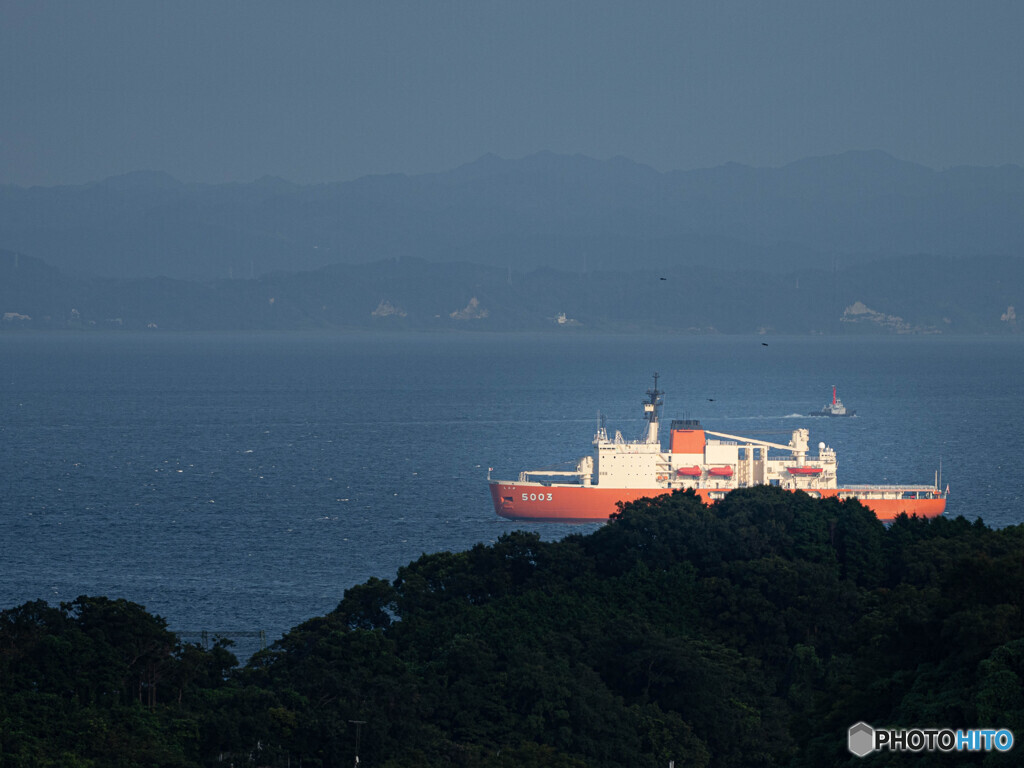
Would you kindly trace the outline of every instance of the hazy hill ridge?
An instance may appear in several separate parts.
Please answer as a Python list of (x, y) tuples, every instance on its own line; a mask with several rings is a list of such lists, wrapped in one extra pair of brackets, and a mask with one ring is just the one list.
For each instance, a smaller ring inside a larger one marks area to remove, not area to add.
[(241, 279), (276, 271), (298, 272), (333, 265), (413, 258), (442, 262), (466, 262), (524, 271), (545, 267), (574, 272), (651, 270), (657, 272), (690, 265), (787, 271), (815, 266), (825, 269), (892, 256), (927, 253), (940, 256), (1019, 255), (1024, 252), (1024, 170), (1017, 166), (954, 168), (938, 171), (872, 150), (803, 160), (778, 168), (755, 168), (734, 164), (699, 170), (659, 172), (621, 157), (607, 160), (542, 153), (511, 161), (488, 155), (455, 169), (435, 174), (371, 176), (346, 182), (303, 186), (268, 177), (247, 184), (184, 184), (160, 172), (138, 172), (87, 185), (45, 188), (0, 186), (0, 248), (42, 259), (68, 273), (123, 278), (168, 277), (190, 280)]

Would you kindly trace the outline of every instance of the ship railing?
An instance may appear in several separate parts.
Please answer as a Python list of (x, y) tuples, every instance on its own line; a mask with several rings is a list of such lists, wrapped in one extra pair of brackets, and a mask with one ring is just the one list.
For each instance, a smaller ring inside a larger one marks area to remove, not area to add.
[(870, 485), (848, 484), (842, 484), (842, 488), (857, 491), (882, 490), (902, 491), (925, 492), (936, 492), (940, 489), (933, 485), (907, 485), (903, 484), (881, 485), (874, 484)]
[(546, 477), (570, 477), (581, 478), (585, 473), (579, 471), (539, 470), (525, 471), (520, 473), (519, 478), (520, 482), (531, 482), (531, 478)]

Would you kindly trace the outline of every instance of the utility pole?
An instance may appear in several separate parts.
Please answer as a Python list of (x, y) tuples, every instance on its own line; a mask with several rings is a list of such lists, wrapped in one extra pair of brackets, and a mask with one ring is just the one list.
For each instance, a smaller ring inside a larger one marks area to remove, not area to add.
[(354, 766), (358, 768), (359, 764), (359, 751), (361, 730), (361, 726), (366, 723), (366, 721), (350, 720), (348, 722), (356, 725), (356, 734), (355, 757)]

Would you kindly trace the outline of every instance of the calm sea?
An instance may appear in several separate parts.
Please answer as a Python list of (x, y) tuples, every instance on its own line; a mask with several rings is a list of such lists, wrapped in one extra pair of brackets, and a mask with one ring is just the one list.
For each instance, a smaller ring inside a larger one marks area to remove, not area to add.
[[(271, 642), (291, 626), (335, 608), (345, 589), (372, 576), (392, 579), (397, 568), (425, 552), (466, 549), (518, 527), (538, 530), (549, 540), (594, 526), (523, 525), (496, 517), (485, 486), (488, 466), (498, 478), (580, 457), (589, 451), (599, 412), (628, 439), (641, 434), (640, 402), (658, 370), (666, 404), (663, 418), (698, 417), (708, 429), (784, 442), (800, 425), (837, 450), (841, 481), (930, 483), (940, 467), (951, 492), (946, 514), (978, 518), (998, 527), (1024, 522), (1020, 437), (1024, 432), (1024, 338), (816, 338), (433, 335), (139, 335), (113, 333), (65, 335), (0, 334), (0, 609), (40, 597), (54, 604), (84, 594), (123, 597), (143, 604), (180, 632), (266, 632)], [(829, 401), (833, 383), (856, 419), (815, 419), (801, 416)], [(252, 641), (238, 643), (244, 656)]]

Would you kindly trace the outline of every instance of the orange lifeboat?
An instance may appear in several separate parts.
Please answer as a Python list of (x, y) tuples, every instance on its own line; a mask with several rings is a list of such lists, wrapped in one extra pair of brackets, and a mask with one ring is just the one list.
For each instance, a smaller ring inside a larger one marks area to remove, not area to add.
[(733, 475), (733, 471), (732, 467), (727, 466), (725, 467), (719, 467), (713, 468), (709, 470), (709, 475), (715, 477), (730, 477)]
[(788, 467), (787, 470), (791, 475), (802, 476), (812, 476), (820, 474), (823, 472), (823, 468), (817, 467)]
[(677, 476), (698, 477), (703, 473), (700, 467), (695, 465), (690, 467), (683, 467), (676, 470)]

